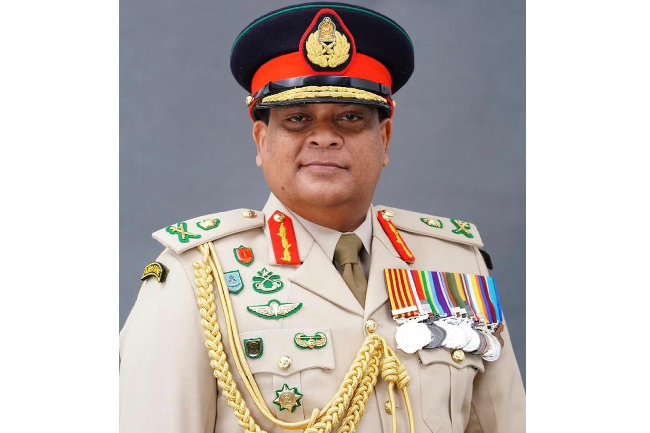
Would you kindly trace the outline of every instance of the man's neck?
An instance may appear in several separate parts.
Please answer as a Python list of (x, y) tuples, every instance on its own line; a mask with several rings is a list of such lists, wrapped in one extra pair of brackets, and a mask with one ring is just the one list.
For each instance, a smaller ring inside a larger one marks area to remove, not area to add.
[(364, 221), (366, 217), (370, 203), (361, 208), (357, 203), (353, 206), (323, 207), (307, 207), (294, 206), (284, 203), (292, 212), (309, 221), (315, 224), (342, 232), (352, 232), (358, 228)]

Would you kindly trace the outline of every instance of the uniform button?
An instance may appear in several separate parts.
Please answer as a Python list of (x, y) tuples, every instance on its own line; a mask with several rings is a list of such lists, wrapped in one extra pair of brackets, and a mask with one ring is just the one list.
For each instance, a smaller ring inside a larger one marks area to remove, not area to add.
[(373, 333), (377, 328), (377, 322), (373, 319), (368, 319), (365, 323), (365, 327), (367, 332), (369, 333)]
[(285, 216), (283, 213), (277, 212), (273, 217), (276, 222), (280, 223), (284, 221), (285, 220)]
[(394, 217), (395, 214), (394, 213), (391, 209), (386, 209), (382, 210), (382, 217), (387, 220), (388, 220), (393, 217)]
[(458, 363), (462, 362), (465, 358), (465, 354), (463, 350), (459, 349), (457, 349), (452, 352), (451, 356), (454, 361)]
[[(385, 403), (385, 411), (389, 414), (391, 414), (391, 409), (390, 400), (387, 400)], [(399, 408), (396, 404), (396, 410), (400, 409)]]
[(243, 217), (250, 219), (255, 218), (256, 214), (256, 213), (254, 210), (250, 209), (243, 212)]
[(291, 358), (290, 357), (285, 355), (280, 358), (278, 364), (279, 368), (286, 370), (291, 366), (292, 362)]

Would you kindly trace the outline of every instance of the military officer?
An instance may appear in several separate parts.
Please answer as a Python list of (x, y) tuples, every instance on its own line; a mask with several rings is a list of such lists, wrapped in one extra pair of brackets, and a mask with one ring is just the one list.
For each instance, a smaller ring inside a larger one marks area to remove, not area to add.
[(144, 269), (139, 297), (121, 333), (120, 422), (122, 432), (212, 432), (304, 430), (310, 432), (524, 432), (523, 387), (496, 290), (476, 226), (469, 222), (371, 204), (382, 168), (387, 165), (395, 92), (406, 83), (413, 70), (413, 47), (406, 31), (387, 16), (355, 5), (322, 2), (282, 8), (253, 21), (235, 40), (230, 65), (236, 80), (250, 93), (246, 101), (253, 124), (258, 164), (272, 193), (262, 210), (238, 209), (175, 222), (152, 234), (166, 249)]

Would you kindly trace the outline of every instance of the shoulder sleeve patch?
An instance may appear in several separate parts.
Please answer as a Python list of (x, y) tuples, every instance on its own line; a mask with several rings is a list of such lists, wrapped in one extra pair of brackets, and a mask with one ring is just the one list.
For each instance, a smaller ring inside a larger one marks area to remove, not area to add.
[(179, 254), (203, 243), (215, 240), (233, 234), (264, 226), (264, 216), (262, 212), (245, 209), (236, 209), (229, 211), (206, 215), (170, 225), (153, 233), (152, 237), (168, 248)]
[(469, 222), (454, 218), (448, 218), (435, 216), (384, 206), (376, 206), (375, 211), (391, 210), (394, 215), (391, 219), (396, 227), (401, 230), (412, 233), (439, 238), (446, 240), (475, 246), (481, 248), (483, 244), (478, 231), (475, 225)]

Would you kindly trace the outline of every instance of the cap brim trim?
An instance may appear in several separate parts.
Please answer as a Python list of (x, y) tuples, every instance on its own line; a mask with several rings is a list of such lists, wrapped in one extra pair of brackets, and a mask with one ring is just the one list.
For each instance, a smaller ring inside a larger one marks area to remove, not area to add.
[(291, 89), (267, 96), (262, 99), (259, 104), (271, 106), (276, 104), (281, 105), (288, 102), (307, 100), (317, 100), (325, 98), (353, 100), (368, 102), (372, 102), (376, 104), (390, 106), (388, 99), (368, 91), (349, 87), (329, 86), (305, 86)]

